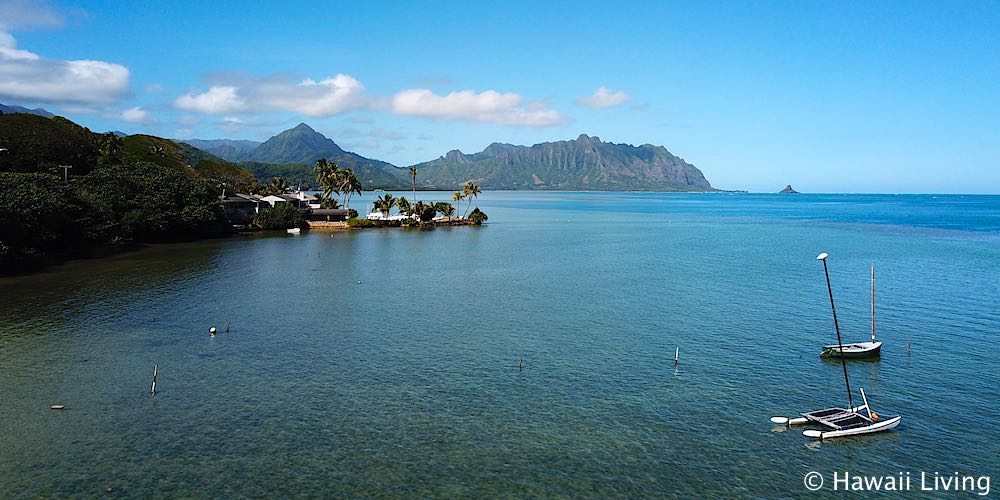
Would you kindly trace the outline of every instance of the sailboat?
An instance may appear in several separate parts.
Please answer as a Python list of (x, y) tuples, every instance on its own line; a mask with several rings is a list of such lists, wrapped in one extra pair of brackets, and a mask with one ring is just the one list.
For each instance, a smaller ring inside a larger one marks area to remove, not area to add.
[[(843, 358), (849, 358), (854, 359), (879, 357), (882, 342), (876, 341), (875, 332), (875, 283), (874, 262), (872, 262), (871, 271), (871, 342), (861, 342), (849, 344), (843, 344), (823, 345), (820, 357)], [(826, 253), (822, 253), (818, 259), (824, 261), (824, 267)], [(829, 285), (829, 277), (827, 273), (828, 287)]]
[[(859, 389), (864, 404), (858, 406), (854, 406), (845, 357), (840, 357), (843, 369), (849, 405), (845, 408), (832, 407), (800, 414), (800, 417), (771, 417), (770, 422), (788, 426), (810, 424), (820, 427), (820, 429), (808, 429), (802, 432), (804, 436), (816, 439), (826, 439), (886, 431), (898, 426), (902, 417), (898, 415), (884, 419), (872, 410), (863, 388)], [(839, 328), (826, 262), (827, 253), (822, 253), (816, 258), (823, 261), (838, 342), (837, 346), (843, 351)]]

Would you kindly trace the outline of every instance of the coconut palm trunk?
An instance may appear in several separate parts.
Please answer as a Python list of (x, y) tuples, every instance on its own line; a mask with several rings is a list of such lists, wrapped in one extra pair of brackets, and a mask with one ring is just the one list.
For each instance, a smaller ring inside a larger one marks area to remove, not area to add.
[(409, 168), (409, 172), (411, 176), (412, 186), (412, 198), (415, 202), (416, 201), (415, 192), (415, 181), (417, 173), (417, 169), (414, 165)]

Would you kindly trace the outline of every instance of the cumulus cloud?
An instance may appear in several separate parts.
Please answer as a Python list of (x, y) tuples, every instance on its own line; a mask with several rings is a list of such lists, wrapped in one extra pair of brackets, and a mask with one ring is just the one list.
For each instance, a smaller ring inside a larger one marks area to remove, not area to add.
[(368, 106), (371, 101), (360, 81), (348, 75), (339, 74), (334, 77), (318, 81), (308, 79), (295, 83), (276, 78), (260, 79), (249, 78), (239, 83), (213, 86), (201, 93), (190, 92), (177, 98), (173, 105), (180, 109), (209, 114), (277, 112), (294, 112), (313, 117), (326, 117), (347, 111)]
[(140, 107), (132, 107), (122, 112), (119, 117), (123, 121), (131, 123), (153, 123), (157, 120), (148, 112)]
[(232, 86), (214, 86), (205, 92), (198, 94), (188, 93), (178, 98), (173, 102), (176, 107), (184, 110), (204, 113), (208, 114), (225, 113), (244, 111), (247, 103), (238, 95), (239, 88)]
[(0, 98), (18, 101), (63, 104), (96, 104), (112, 102), (128, 92), (130, 73), (126, 67), (108, 62), (92, 60), (61, 60), (47, 59), (29, 51), (17, 48), (16, 40), (8, 33), (0, 31)]
[(628, 101), (631, 97), (626, 93), (622, 91), (614, 91), (604, 86), (600, 86), (592, 95), (577, 99), (575, 103), (579, 105), (595, 108), (605, 108), (618, 106)]
[(536, 102), (524, 103), (523, 97), (515, 93), (501, 93), (491, 90), (479, 93), (469, 90), (453, 92), (446, 95), (438, 95), (427, 89), (409, 89), (397, 93), (393, 98), (391, 104), (392, 111), (397, 114), (438, 119), (450, 119), (506, 125), (538, 127), (554, 125), (567, 122), (567, 118), (551, 108), (544, 102)]

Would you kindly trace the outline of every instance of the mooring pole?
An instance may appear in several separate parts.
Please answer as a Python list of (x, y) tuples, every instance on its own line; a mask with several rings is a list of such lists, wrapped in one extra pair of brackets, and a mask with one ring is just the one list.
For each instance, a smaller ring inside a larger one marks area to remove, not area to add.
[(158, 365), (154, 364), (154, 371), (152, 379), (151, 390), (151, 394), (155, 394), (156, 388), (156, 381), (157, 377)]

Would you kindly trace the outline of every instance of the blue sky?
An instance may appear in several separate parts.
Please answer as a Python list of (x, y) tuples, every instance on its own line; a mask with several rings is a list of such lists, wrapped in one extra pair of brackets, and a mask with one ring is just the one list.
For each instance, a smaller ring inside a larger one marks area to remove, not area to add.
[(808, 192), (935, 192), (1000, 193), (1000, 3), (996, 2), (718, 2), (634, 2), (622, 5), (592, 2), (455, 2), (451, 3), (345, 2), (320, 6), (305, 2), (35, 2), (0, 0), (0, 103), (45, 107), (98, 131), (117, 130), (176, 138), (225, 138), (262, 140), (304, 121), (348, 149), (402, 166), (433, 159), (452, 149), (476, 153), (493, 141), (523, 144), (570, 139), (584, 133), (617, 143), (661, 145), (700, 168), (716, 188), (776, 191), (788, 184)]

